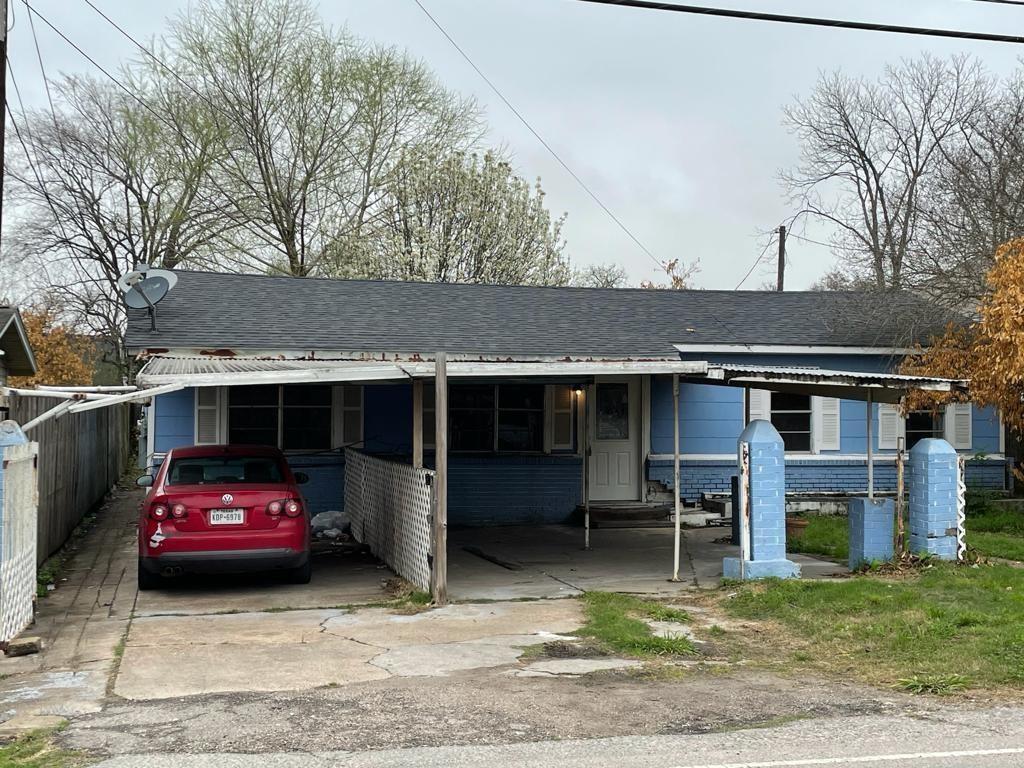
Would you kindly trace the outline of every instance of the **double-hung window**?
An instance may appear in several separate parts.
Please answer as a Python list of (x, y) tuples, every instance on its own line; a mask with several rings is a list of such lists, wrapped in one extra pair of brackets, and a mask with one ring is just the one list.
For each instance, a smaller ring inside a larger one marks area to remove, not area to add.
[(908, 451), (921, 440), (927, 438), (942, 438), (944, 434), (944, 412), (928, 409), (907, 412), (905, 422), (905, 447)]
[(293, 385), (260, 385), (231, 387), (217, 400), (209, 398), (197, 402), (197, 424), (213, 423), (206, 412), (212, 407), (225, 407), (224, 432), (217, 440), (236, 444), (267, 445), (290, 451), (328, 450), (357, 442), (362, 439), (362, 387), (346, 385), (297, 384)]
[(812, 444), (812, 400), (810, 395), (774, 392), (770, 396), (771, 422), (783, 439), (786, 452), (810, 452)]
[[(547, 449), (572, 450), (575, 419), (571, 386), (555, 385), (549, 397), (544, 384), (501, 384), (454, 384), (449, 387), (449, 451), (465, 453), (541, 453)], [(425, 446), (434, 446), (435, 430), (434, 390), (428, 386), (423, 389), (423, 433)], [(546, 442), (546, 429), (551, 433)]]

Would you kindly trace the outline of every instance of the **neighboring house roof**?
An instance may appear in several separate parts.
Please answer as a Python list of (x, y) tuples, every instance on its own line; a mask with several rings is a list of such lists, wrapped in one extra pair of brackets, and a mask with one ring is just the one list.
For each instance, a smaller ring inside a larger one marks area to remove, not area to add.
[(780, 345), (895, 348), (925, 342), (942, 332), (951, 317), (911, 293), (702, 291), (513, 286), (318, 279), (182, 271), (176, 286), (157, 306), (157, 330), (151, 332), (145, 310), (129, 310), (127, 344), (131, 349), (290, 350), (431, 354), (437, 351), (471, 355), (599, 356), (625, 358), (676, 356), (673, 345)]
[(17, 308), (5, 305), (0, 305), (0, 348), (7, 374), (11, 376), (32, 376), (38, 371), (34, 355), (30, 345), (27, 333)]

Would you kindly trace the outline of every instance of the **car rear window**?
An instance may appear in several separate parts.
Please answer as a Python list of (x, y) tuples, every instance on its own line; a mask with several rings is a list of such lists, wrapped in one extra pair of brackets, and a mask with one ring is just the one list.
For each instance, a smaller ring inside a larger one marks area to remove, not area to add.
[(170, 485), (181, 484), (234, 484), (257, 483), (281, 483), (285, 479), (279, 461), (272, 457), (252, 456), (224, 456), (222, 457), (191, 457), (172, 459), (167, 476), (166, 483)]

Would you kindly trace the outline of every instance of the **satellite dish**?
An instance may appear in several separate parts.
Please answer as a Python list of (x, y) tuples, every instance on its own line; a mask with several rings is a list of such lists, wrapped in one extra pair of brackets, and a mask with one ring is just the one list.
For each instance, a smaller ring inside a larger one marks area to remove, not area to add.
[(175, 285), (178, 279), (177, 275), (172, 271), (160, 269), (153, 269), (145, 264), (139, 264), (137, 269), (120, 277), (117, 282), (118, 286), (124, 291), (125, 304), (132, 309), (147, 309), (151, 320), (151, 330), (155, 330), (155, 305), (160, 302)]
[(128, 307), (134, 309), (146, 309), (152, 307), (165, 297), (170, 288), (169, 282), (162, 276), (147, 277), (133, 284), (125, 293), (125, 301)]

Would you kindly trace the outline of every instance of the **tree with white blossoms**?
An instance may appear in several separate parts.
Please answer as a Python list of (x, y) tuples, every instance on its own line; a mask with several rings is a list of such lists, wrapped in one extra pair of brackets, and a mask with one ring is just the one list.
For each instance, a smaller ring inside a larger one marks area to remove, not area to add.
[(565, 216), (554, 219), (544, 205), (544, 193), (538, 180), (534, 185), (515, 175), (509, 162), (492, 152), (439, 154), (431, 151), (411, 154), (400, 164), (385, 187), (386, 202), (370, 235), (338, 242), (338, 262), (344, 276), (423, 281), (555, 285), (567, 284), (572, 276), (561, 231)]

